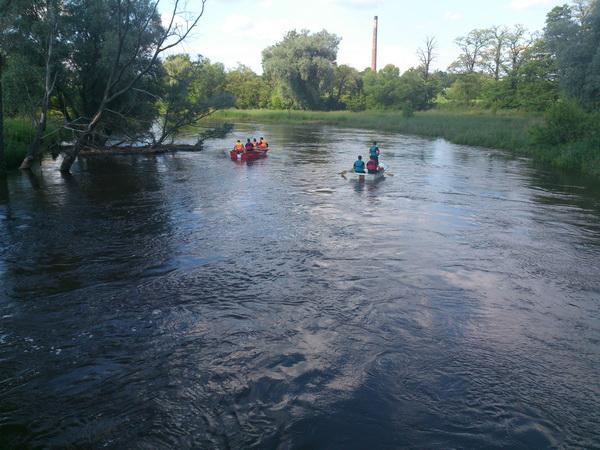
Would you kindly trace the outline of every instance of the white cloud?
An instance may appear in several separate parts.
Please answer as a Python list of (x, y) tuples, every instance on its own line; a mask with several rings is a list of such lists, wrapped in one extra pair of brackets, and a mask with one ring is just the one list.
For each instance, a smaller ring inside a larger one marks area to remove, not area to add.
[(462, 19), (463, 18), (463, 14), (461, 12), (455, 11), (446, 10), (443, 16), (445, 20), (450, 21), (457, 21)]

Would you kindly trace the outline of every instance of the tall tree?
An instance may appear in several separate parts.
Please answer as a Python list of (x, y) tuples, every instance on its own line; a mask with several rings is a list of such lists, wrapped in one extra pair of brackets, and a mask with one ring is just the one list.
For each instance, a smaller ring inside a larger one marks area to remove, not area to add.
[(404, 105), (403, 93), (401, 85), (399, 68), (389, 63), (382, 69), (375, 73), (370, 70), (366, 71), (364, 75), (364, 90), (366, 97), (367, 106), (372, 109), (401, 109)]
[(517, 73), (523, 60), (524, 53), (533, 43), (535, 39), (529, 35), (527, 30), (524, 26), (517, 24), (510, 30), (506, 36), (506, 42), (507, 56), (505, 64), (506, 64), (506, 72), (510, 75)]
[(284, 95), (288, 96), (296, 108), (321, 109), (324, 105), (324, 94), (329, 91), (333, 79), (334, 69), (340, 38), (324, 30), (320, 32), (311, 34), (307, 29), (299, 32), (294, 30), (287, 33), (282, 41), (263, 50), (263, 67), (266, 74), (273, 77), (279, 81), (283, 89)]
[(589, 17), (593, 10), (594, 6), (595, 0), (572, 0), (573, 5), (572, 7), (574, 16), (579, 23), (579, 24), (583, 24), (587, 22)]
[(431, 66), (433, 62), (437, 56), (435, 52), (437, 47), (437, 43), (435, 37), (428, 36), (425, 40), (425, 46), (417, 49), (417, 55), (420, 62), (420, 66), (422, 73), (423, 79), (427, 82), (429, 79), (431, 72)]
[(250, 68), (241, 64), (236, 68), (228, 72), (226, 76), (226, 90), (234, 95), (236, 108), (242, 109), (257, 108), (267, 106), (269, 94), (267, 81), (258, 75)]
[(474, 29), (465, 36), (459, 37), (455, 41), (461, 52), (457, 60), (451, 64), (450, 68), (456, 72), (465, 73), (473, 73), (478, 67), (482, 66), (482, 57), (490, 42), (491, 37), (488, 29)]
[(509, 36), (509, 28), (502, 26), (493, 26), (488, 31), (489, 43), (484, 56), (485, 58), (485, 63), (490, 73), (497, 82), (499, 80), (506, 60), (506, 48)]
[[(87, 47), (96, 52), (106, 63), (106, 76), (99, 80), (101, 95), (93, 102), (97, 104), (88, 119), (83, 119), (82, 123), (73, 124), (72, 128), (79, 134), (73, 147), (65, 152), (60, 168), (61, 172), (69, 172), (79, 152), (89, 141), (107, 113), (120, 117), (126, 117), (122, 112), (112, 108), (113, 104), (118, 103), (126, 95), (133, 92), (140, 92), (138, 85), (157, 68), (160, 55), (182, 42), (197, 25), (204, 12), (205, 0), (200, 0), (201, 11), (183, 25), (179, 25), (177, 19), (182, 17), (182, 6), (179, 0), (174, 1), (170, 13), (166, 14), (166, 25), (161, 26), (161, 17), (158, 12), (158, 1), (152, 2), (145, 0), (110, 0), (110, 22), (112, 28), (105, 32), (103, 42), (90, 42), (84, 35), (82, 38)], [(82, 15), (85, 12), (87, 1), (79, 0), (75, 4)], [(134, 108), (136, 104), (128, 104), (127, 108)], [(85, 66), (78, 69), (85, 71)]]
[(329, 100), (329, 109), (345, 109), (353, 97), (359, 96), (362, 90), (362, 79), (359, 72), (355, 69), (347, 65), (336, 65), (334, 68), (333, 82), (332, 80), (328, 101)]
[(46, 129), (50, 96), (54, 88), (56, 80), (55, 62), (55, 49), (59, 25), (59, 18), (61, 6), (60, 1), (54, 0), (46, 0), (45, 4), (38, 15), (39, 23), (37, 29), (41, 28), (40, 36), (36, 40), (44, 45), (39, 46), (43, 48), (45, 52), (44, 75), (43, 92), (39, 107), (40, 111), (33, 140), (30, 144), (26, 156), (22, 162), (20, 169), (30, 169), (32, 163), (38, 154), (40, 147), (43, 134)]
[(600, 2), (596, 0), (590, 3), (589, 10), (583, 13), (567, 5), (556, 7), (547, 15), (546, 26), (544, 30), (544, 40), (555, 59), (561, 86), (567, 95), (576, 99), (582, 105), (588, 109), (600, 108)]

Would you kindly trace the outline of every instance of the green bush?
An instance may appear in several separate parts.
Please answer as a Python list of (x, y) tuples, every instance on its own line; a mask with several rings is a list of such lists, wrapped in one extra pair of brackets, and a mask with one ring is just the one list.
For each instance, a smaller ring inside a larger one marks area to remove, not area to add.
[(580, 140), (585, 137), (588, 127), (588, 122), (590, 119), (584, 110), (574, 102), (570, 101), (563, 101), (555, 104), (549, 108), (545, 115), (543, 125), (533, 128), (533, 135), (534, 143), (538, 145), (559, 145)]

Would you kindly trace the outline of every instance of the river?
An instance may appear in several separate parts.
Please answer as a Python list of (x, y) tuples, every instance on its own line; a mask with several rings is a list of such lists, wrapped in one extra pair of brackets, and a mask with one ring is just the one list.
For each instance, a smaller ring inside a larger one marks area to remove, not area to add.
[[(0, 447), (294, 449), (491, 448), (600, 448), (600, 183), (550, 171), (501, 152), (388, 133), (315, 125), (239, 124), (229, 139), (210, 141), (204, 151), (146, 157), (88, 158), (75, 164), (72, 177), (62, 177), (51, 159), (34, 175), (14, 174), (0, 184)], [(376, 138), (392, 175), (377, 183), (359, 183), (339, 176)], [(250, 136), (267, 136), (272, 148), (268, 157), (247, 165), (230, 161), (224, 154), (232, 139)]]

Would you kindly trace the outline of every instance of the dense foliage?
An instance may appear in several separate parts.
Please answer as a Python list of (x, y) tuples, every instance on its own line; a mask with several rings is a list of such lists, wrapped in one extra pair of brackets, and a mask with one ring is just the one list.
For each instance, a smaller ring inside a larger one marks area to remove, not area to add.
[(282, 41), (268, 48), (263, 51), (263, 67), (267, 77), (273, 77), (279, 81), (279, 91), (283, 104), (305, 109), (322, 109), (325, 104), (325, 95), (331, 89), (334, 79), (334, 68), (340, 38), (324, 30), (318, 33), (311, 34), (306, 29), (300, 32), (292, 31), (288, 32)]
[[(104, 147), (118, 142), (130, 143), (150, 142), (157, 145), (172, 137), (180, 128), (193, 123), (216, 109), (233, 105), (231, 95), (225, 92), (225, 71), (223, 66), (203, 59), (192, 61), (187, 57), (162, 59), (163, 53), (183, 41), (202, 16), (205, 0), (197, 3), (203, 9), (193, 18), (182, 10), (183, 2), (173, 1), (170, 11), (159, 13), (158, 2), (151, 0), (100, 0), (92, 2), (81, 0), (0, 0), (0, 54), (5, 64), (0, 65), (4, 111), (11, 117), (28, 117), (36, 130), (34, 144), (38, 144), (50, 115), (62, 120), (65, 128), (71, 131), (75, 143), (73, 152), (66, 151), (61, 170), (68, 171), (79, 150), (85, 146)], [(36, 145), (31, 145), (27, 158), (33, 158), (37, 153)], [(158, 137), (153, 135), (160, 116), (161, 130)], [(175, 67), (177, 61), (183, 61), (181, 71)]]

